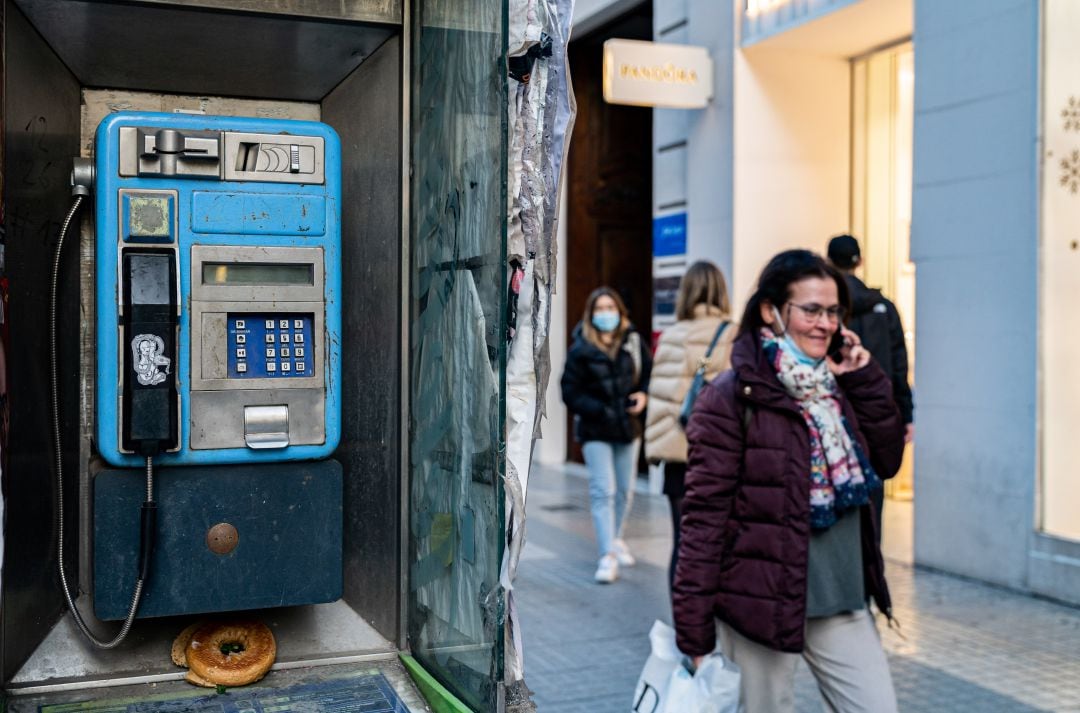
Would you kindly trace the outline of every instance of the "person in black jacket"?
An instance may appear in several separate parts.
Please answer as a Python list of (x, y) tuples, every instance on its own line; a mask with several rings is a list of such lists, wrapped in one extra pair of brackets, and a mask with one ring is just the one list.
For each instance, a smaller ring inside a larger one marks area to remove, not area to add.
[[(828, 260), (844, 274), (850, 291), (851, 305), (848, 327), (860, 337), (863, 346), (867, 349), (889, 377), (892, 384), (894, 397), (905, 425), (905, 442), (911, 442), (914, 436), (912, 391), (908, 382), (908, 356), (901, 318), (893, 302), (883, 296), (879, 290), (868, 288), (853, 272), (861, 263), (861, 251), (857, 240), (848, 234), (833, 237), (828, 246)], [(874, 498), (879, 518), (883, 507), (883, 490), (878, 490)]]
[(587, 301), (582, 321), (575, 329), (561, 381), (563, 400), (574, 417), (576, 440), (580, 442), (589, 474), (591, 513), (598, 541), (599, 561), (595, 576), (596, 582), (611, 583), (617, 578), (619, 565), (632, 566), (634, 560), (621, 536), (623, 525), (632, 503), (633, 481), (638, 443), (643, 431), (642, 416), (645, 410), (651, 365), (650, 353), (631, 323), (622, 299), (611, 288), (601, 287), (592, 292)]

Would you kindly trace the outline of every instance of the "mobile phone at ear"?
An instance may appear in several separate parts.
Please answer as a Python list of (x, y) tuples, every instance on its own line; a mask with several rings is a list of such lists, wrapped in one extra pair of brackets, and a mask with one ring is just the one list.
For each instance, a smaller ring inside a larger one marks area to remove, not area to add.
[(834, 362), (838, 364), (842, 363), (844, 359), (842, 352), (845, 342), (842, 332), (839, 328), (834, 334), (830, 341), (828, 353), (829, 358)]

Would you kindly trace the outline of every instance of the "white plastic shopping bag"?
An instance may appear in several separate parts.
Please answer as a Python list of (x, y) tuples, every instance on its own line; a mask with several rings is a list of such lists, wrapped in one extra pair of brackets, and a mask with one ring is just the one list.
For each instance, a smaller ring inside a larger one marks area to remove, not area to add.
[(682, 663), (683, 656), (675, 644), (675, 632), (663, 622), (656, 621), (650, 631), (651, 653), (640, 676), (634, 695), (632, 713), (738, 713), (740, 674), (737, 666), (726, 660), (718, 650), (705, 658), (696, 673), (692, 675)]

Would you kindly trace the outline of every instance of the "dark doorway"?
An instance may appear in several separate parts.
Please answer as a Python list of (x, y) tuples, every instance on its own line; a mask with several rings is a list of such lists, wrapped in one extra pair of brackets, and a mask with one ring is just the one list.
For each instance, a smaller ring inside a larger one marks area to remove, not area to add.
[[(564, 264), (567, 271), (567, 344), (583, 311), (588, 294), (596, 287), (605, 284), (621, 294), (640, 333), (645, 340), (652, 338), (652, 109), (606, 104), (602, 92), (603, 42), (611, 38), (652, 40), (653, 4), (647, 1), (603, 27), (570, 44), (569, 58), (578, 114), (573, 131), (568, 162), (568, 242)], [(574, 442), (570, 418), (567, 460), (582, 462), (580, 446)], [(639, 469), (647, 465), (640, 458)]]

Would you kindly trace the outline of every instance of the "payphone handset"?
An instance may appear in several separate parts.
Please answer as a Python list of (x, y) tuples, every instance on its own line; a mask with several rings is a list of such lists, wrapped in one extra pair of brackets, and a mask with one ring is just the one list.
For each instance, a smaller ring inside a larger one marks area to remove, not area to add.
[(111, 465), (137, 467), (151, 454), (160, 465), (217, 464), (323, 458), (335, 450), (340, 434), (341, 286), (340, 239), (340, 144), (336, 133), (323, 123), (282, 120), (123, 112), (104, 118), (96, 133), (97, 450)]

